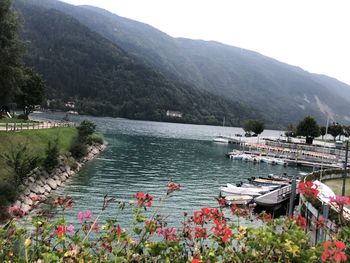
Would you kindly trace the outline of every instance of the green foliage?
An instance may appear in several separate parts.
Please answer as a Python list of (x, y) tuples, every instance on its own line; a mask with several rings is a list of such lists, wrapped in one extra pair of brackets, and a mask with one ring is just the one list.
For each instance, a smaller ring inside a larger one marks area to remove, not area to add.
[(296, 131), (298, 136), (305, 136), (306, 138), (306, 143), (312, 143), (313, 138), (318, 137), (320, 134), (320, 129), (315, 119), (310, 116), (308, 116), (301, 120), (297, 126)]
[(45, 96), (46, 86), (41, 76), (32, 69), (26, 68), (24, 71), (24, 75), (20, 89), (20, 90), (16, 96), (16, 101), (20, 107), (24, 110), (25, 115), (27, 115), (31, 112), (30, 109), (33, 105), (41, 104)]
[(83, 120), (77, 128), (79, 137), (82, 141), (86, 141), (87, 137), (91, 135), (95, 132), (96, 126), (93, 122), (87, 120)]
[(56, 137), (53, 141), (49, 141), (47, 147), (46, 152), (46, 156), (44, 160), (43, 161), (43, 167), (47, 170), (45, 171), (51, 172), (58, 164), (59, 151), (58, 144), (59, 139), (57, 138)]
[(40, 159), (39, 157), (29, 152), (28, 148), (28, 144), (21, 144), (16, 146), (12, 146), (11, 152), (6, 152), (0, 155), (0, 158), (2, 158), (6, 165), (11, 169), (14, 174), (15, 183), (20, 183), (23, 179), (27, 177), (30, 171), (31, 171), (39, 165)]
[[(250, 107), (246, 107), (237, 101), (233, 102), (226, 99), (195, 88), (179, 80), (172, 79), (145, 65), (131, 57), (116, 44), (84, 26), (73, 17), (51, 8), (45, 6), (53, 3), (44, 2), (42, 7), (36, 6), (27, 1), (16, 1), (15, 7), (20, 10), (25, 19), (25, 32), (22, 37), (31, 42), (30, 50), (25, 59), (27, 63), (43, 75), (48, 84), (48, 97), (65, 101), (72, 97), (76, 99), (76, 110), (82, 114), (152, 120), (194, 123), (220, 124), (224, 114), (227, 125), (239, 125), (241, 120), (254, 117), (260, 118), (261, 114)], [(183, 118), (170, 118), (166, 116), (166, 110), (177, 110), (183, 112)], [(63, 103), (56, 103), (55, 107), (63, 107)], [(52, 29), (56, 31), (52, 35)], [(40, 5), (38, 1), (34, 2)]]
[(262, 133), (264, 129), (264, 123), (260, 121), (254, 120), (248, 120), (243, 123), (243, 129), (246, 133), (248, 135), (252, 134), (250, 133), (252, 132), (256, 135), (258, 135)]
[(87, 152), (87, 147), (86, 143), (82, 141), (78, 138), (75, 138), (71, 145), (70, 150), (69, 150), (74, 158), (79, 159), (85, 156), (86, 156)]
[(10, 102), (14, 97), (18, 90), (19, 85), (22, 77), (22, 64), (23, 44), (19, 39), (17, 34), (19, 27), (17, 16), (13, 12), (11, 8), (11, 0), (2, 0), (0, 3), (0, 30), (1, 34), (0, 41), (0, 89), (1, 93), (0, 98), (0, 105)]
[(323, 126), (321, 127), (320, 128), (320, 135), (322, 136), (322, 140), (325, 134), (326, 136), (326, 130), (328, 129), (324, 126)]
[(16, 186), (12, 183), (11, 183), (4, 181), (0, 181), (0, 222), (5, 218), (8, 216), (7, 213), (7, 206), (15, 201), (18, 195), (18, 190)]
[(90, 145), (98, 144), (102, 145), (104, 142), (103, 138), (100, 135), (94, 134), (90, 135), (89, 135), (86, 140), (87, 144)]
[(333, 123), (333, 124), (329, 126), (328, 131), (328, 133), (332, 135), (334, 139), (335, 140), (338, 135), (342, 134), (343, 130), (343, 129), (342, 125), (341, 125), (337, 123)]

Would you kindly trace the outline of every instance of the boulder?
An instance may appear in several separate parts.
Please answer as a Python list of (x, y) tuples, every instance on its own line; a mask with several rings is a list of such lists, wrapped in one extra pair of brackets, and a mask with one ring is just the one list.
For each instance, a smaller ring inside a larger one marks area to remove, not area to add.
[[(55, 180), (55, 181), (58, 187), (59, 186), (62, 184), (62, 181), (61, 176), (59, 180)], [(65, 179), (64, 180), (65, 182)]]
[(21, 207), (21, 210), (25, 212), (26, 213), (27, 213), (31, 210), (31, 206), (30, 206), (26, 204), (22, 203), (20, 209)]
[(45, 194), (48, 193), (50, 193), (52, 189), (51, 188), (48, 184), (46, 184), (44, 185), (45, 193)]
[(30, 189), (32, 192), (37, 194), (41, 194), (45, 193), (45, 189), (42, 187), (38, 185), (32, 185), (32, 187)]
[(27, 196), (30, 195), (31, 192), (29, 188), (26, 188), (23, 192), (23, 194)]
[(25, 204), (31, 206), (33, 205), (33, 202), (31, 198), (27, 197), (26, 197), (23, 202)]
[(51, 189), (55, 190), (57, 188), (57, 184), (56, 181), (51, 178), (47, 180), (47, 184), (51, 187)]
[(28, 176), (28, 181), (31, 183), (33, 183), (37, 180), (33, 177), (35, 176), (30, 176), (29, 178)]

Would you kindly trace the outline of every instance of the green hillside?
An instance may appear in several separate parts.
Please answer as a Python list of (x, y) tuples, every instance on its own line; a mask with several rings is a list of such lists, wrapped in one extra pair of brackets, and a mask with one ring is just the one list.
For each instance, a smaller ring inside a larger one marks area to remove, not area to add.
[[(22, 37), (28, 42), (28, 51), (25, 57), (26, 64), (32, 66), (45, 77), (48, 85), (48, 98), (73, 99), (78, 100), (78, 110), (82, 113), (104, 116), (114, 116), (138, 119), (178, 121), (195, 123), (220, 124), (225, 116), (227, 124), (238, 125), (242, 119), (253, 118), (261, 118), (261, 115), (251, 108), (199, 90), (167, 78), (162, 74), (132, 58), (124, 51), (115, 44), (84, 26), (74, 18), (57, 10), (32, 5), (26, 1), (16, 1), (15, 8), (22, 14), (24, 26)], [(182, 119), (171, 119), (166, 116), (166, 110), (175, 110), (180, 111), (184, 114)]]
[(58, 9), (77, 18), (80, 22), (117, 44), (134, 57), (160, 70), (167, 76), (178, 81), (184, 81), (193, 86), (233, 101), (240, 101), (242, 105), (258, 109), (265, 119), (272, 119), (275, 124), (284, 124), (296, 122), (306, 115), (314, 115), (319, 121), (324, 122), (328, 115), (340, 122), (348, 122), (350, 118), (349, 96), (343, 96), (350, 93), (350, 87), (334, 79), (311, 74), (301, 69), (264, 56), (259, 53), (214, 42), (173, 38), (162, 32), (148, 25), (118, 16), (102, 9), (88, 6), (73, 6), (53, 0), (28, 0), (34, 4)]

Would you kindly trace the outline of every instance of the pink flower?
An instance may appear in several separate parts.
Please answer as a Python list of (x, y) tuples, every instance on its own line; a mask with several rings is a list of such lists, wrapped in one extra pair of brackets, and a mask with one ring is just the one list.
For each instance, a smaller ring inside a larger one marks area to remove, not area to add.
[(82, 212), (78, 212), (77, 217), (79, 221), (79, 222), (83, 222), (84, 218), (84, 213)]
[(90, 211), (85, 212), (87, 213), (81, 212), (79, 211), (77, 215), (77, 217), (79, 221), (79, 222), (83, 222), (85, 220), (83, 219), (88, 219), (92, 217), (92, 211), (88, 210)]
[(333, 196), (329, 198), (330, 200), (330, 202), (334, 202), (338, 205), (341, 206), (350, 204), (350, 198), (346, 196), (342, 196), (338, 195), (339, 196)]
[(326, 241), (323, 246), (324, 250), (321, 258), (323, 262), (329, 260), (327, 259), (331, 259), (335, 261), (333, 262), (342, 262), (342, 261), (346, 262), (347, 258), (347, 257), (344, 251), (346, 247), (344, 243), (340, 241), (330, 242), (332, 241)]
[(66, 227), (66, 231), (69, 233), (73, 233), (74, 231), (74, 226), (71, 224), (70, 224)]
[(92, 211), (88, 210), (85, 214), (84, 216), (87, 220), (87, 218), (91, 218), (92, 216)]
[(11, 216), (15, 217), (20, 218), (24, 217), (27, 213), (18, 206), (11, 206), (9, 209), (9, 214), (10, 212)]
[(166, 240), (170, 241), (178, 239), (177, 238), (176, 233), (177, 229), (172, 227), (173, 228), (158, 228), (156, 231), (159, 236), (164, 236)]

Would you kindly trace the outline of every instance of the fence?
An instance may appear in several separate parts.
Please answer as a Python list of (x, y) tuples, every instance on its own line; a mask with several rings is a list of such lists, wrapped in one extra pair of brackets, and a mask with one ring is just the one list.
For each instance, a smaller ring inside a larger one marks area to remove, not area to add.
[(0, 123), (0, 131), (10, 132), (11, 131), (33, 130), (38, 129), (58, 128), (59, 127), (75, 127), (75, 123), (69, 122), (27, 122), (25, 123)]

